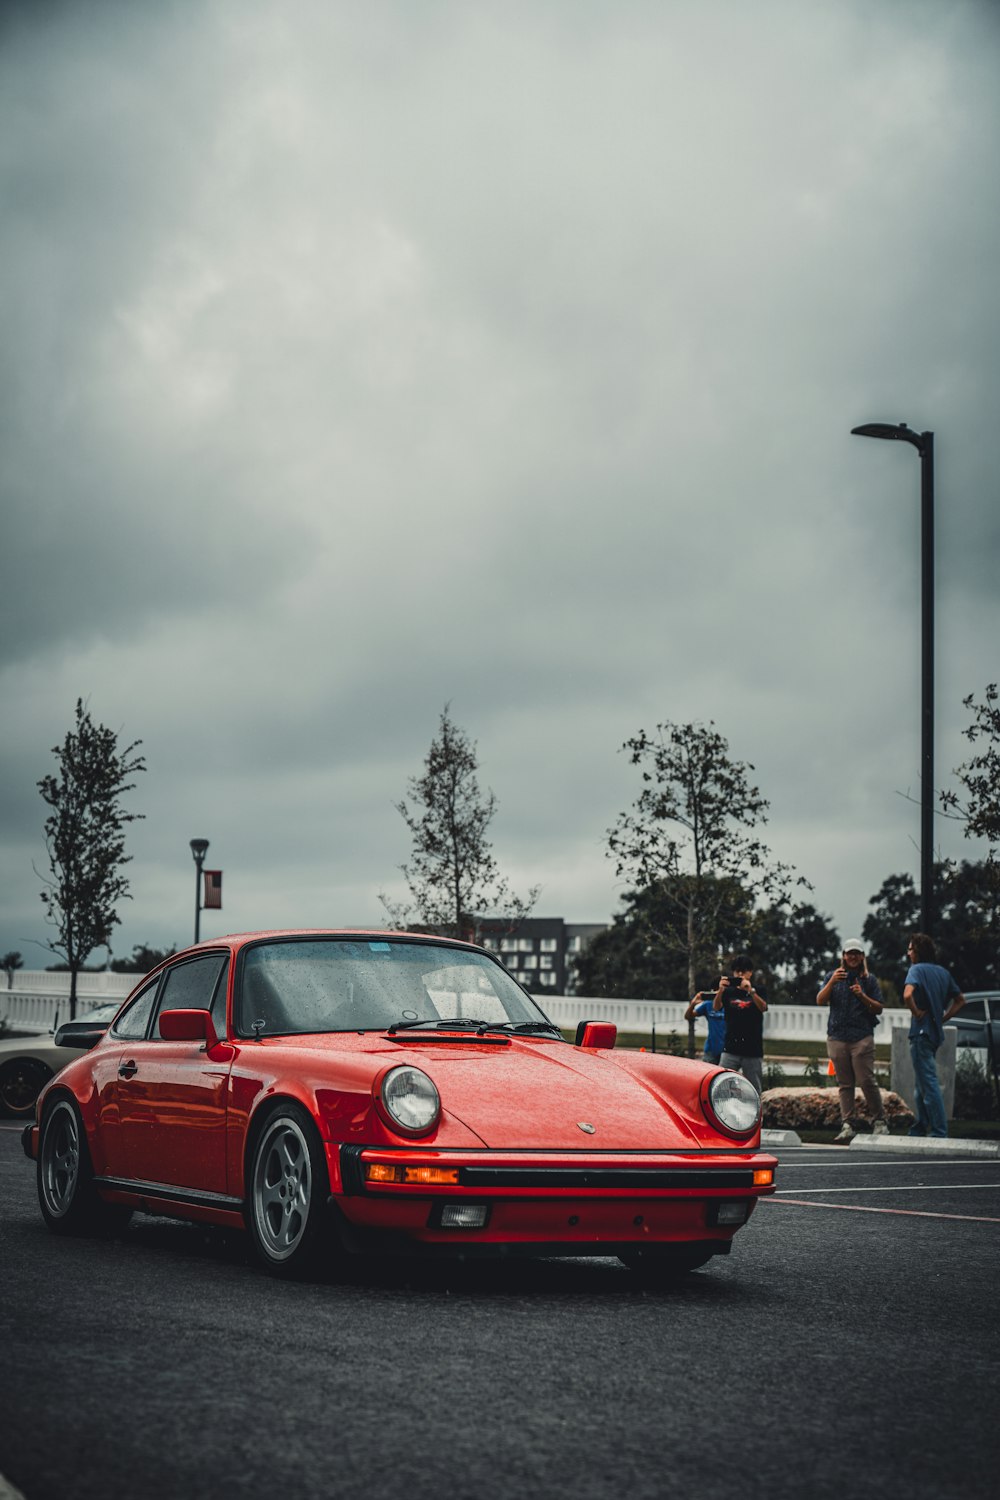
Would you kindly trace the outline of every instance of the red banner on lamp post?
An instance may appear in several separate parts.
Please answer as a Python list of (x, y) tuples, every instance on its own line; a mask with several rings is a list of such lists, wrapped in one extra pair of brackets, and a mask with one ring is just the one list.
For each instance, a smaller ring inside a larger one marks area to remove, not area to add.
[(203, 909), (222, 909), (222, 870), (205, 870), (203, 874), (204, 878), (204, 890)]

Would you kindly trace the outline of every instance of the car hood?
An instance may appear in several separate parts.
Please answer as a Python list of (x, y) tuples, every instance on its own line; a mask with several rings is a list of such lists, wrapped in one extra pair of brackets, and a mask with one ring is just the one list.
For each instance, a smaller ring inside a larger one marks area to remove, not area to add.
[(443, 1112), (461, 1121), (490, 1148), (624, 1151), (690, 1149), (699, 1139), (685, 1122), (683, 1111), (651, 1082), (634, 1076), (615, 1063), (611, 1052), (589, 1052), (549, 1042), (513, 1040), (509, 1046), (471, 1046), (460, 1043), (412, 1044), (393, 1047), (391, 1062), (419, 1067), (432, 1077), (440, 1093)]

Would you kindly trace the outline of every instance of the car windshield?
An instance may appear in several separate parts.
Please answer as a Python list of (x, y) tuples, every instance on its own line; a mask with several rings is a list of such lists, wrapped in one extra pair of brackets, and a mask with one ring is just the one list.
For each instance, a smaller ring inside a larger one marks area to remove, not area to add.
[(385, 940), (302, 939), (251, 946), (244, 954), (236, 1020), (239, 1035), (303, 1034), (378, 1029), (410, 1023), (470, 1020), (494, 1025), (544, 1023), (546, 1017), (497, 962), (486, 956), (441, 944)]

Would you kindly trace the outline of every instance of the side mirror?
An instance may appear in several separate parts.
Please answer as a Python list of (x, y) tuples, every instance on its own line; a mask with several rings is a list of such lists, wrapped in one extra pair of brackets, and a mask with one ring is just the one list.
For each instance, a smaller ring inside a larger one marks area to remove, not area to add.
[(172, 1041), (204, 1041), (209, 1049), (217, 1043), (218, 1038), (209, 1012), (201, 1009), (176, 1009), (161, 1012), (158, 1022), (158, 1029), (161, 1039)]
[(84, 1021), (70, 1021), (57, 1028), (54, 1035), (55, 1046), (89, 1050), (107, 1033), (109, 1023), (88, 1023)]
[(593, 1048), (614, 1049), (617, 1033), (617, 1026), (613, 1023), (594, 1021), (581, 1021), (577, 1027), (575, 1042), (577, 1046)]

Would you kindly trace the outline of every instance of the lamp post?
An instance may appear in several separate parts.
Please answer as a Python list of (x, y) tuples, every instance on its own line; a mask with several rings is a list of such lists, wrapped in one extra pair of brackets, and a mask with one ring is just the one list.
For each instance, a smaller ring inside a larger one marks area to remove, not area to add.
[(196, 892), (194, 938), (195, 945), (199, 942), (200, 936), (201, 888), (202, 868), (209, 843), (208, 839), (190, 839), (190, 846), (196, 866)]
[(852, 435), (907, 442), (917, 449), (921, 463), (921, 823), (920, 846), (920, 923), (922, 932), (930, 933), (933, 887), (934, 710), (934, 434), (930, 430), (917, 434), (902, 423), (897, 425), (873, 423), (852, 428)]

